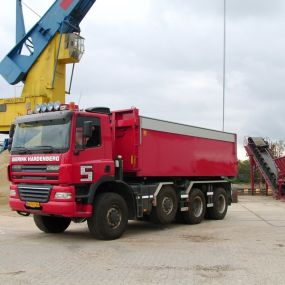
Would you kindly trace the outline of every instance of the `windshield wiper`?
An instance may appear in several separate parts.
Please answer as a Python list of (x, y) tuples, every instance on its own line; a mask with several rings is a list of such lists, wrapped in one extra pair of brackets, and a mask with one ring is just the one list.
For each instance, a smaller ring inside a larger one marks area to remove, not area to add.
[(42, 145), (40, 146), (36, 146), (29, 148), (31, 151), (36, 150), (41, 150), (45, 153), (50, 153), (54, 152), (55, 148), (54, 150), (54, 147), (46, 145)]
[(29, 152), (29, 150), (27, 148), (23, 147), (19, 147), (15, 146), (17, 147), (12, 147), (11, 151), (14, 152), (14, 151), (20, 154), (25, 154)]

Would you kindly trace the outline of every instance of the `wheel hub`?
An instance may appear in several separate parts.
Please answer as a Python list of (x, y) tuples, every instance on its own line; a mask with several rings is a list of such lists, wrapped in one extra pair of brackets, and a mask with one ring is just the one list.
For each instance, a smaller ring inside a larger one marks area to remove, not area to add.
[(194, 198), (192, 209), (193, 207), (193, 213), (195, 217), (200, 217), (203, 211), (203, 203), (202, 199), (198, 196), (196, 198), (195, 196), (195, 200)]
[(109, 225), (114, 229), (118, 227), (120, 227), (119, 226), (121, 222), (122, 218), (120, 210), (114, 207), (111, 207), (107, 213), (107, 220)]
[(222, 214), (225, 210), (226, 206), (226, 201), (225, 196), (221, 194), (220, 196), (219, 194), (218, 200), (217, 211)]
[(164, 197), (163, 201), (162, 202), (162, 209), (164, 213), (168, 215), (172, 212), (174, 207), (173, 200), (168, 197)]

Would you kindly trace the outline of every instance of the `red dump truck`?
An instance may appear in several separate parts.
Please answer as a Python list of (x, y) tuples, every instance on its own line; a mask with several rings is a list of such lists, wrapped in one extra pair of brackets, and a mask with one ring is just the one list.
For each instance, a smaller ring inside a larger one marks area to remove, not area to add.
[(72, 222), (87, 222), (91, 234), (96, 238), (108, 240), (120, 237), (126, 229), (128, 220), (148, 220), (161, 224), (171, 223), (174, 219), (190, 224), (200, 223), (206, 215), (209, 219), (223, 219), (231, 202), (231, 185), (228, 179), (237, 175), (237, 160), (236, 135), (228, 133), (149, 118), (140, 116), (137, 108), (110, 112), (109, 108), (89, 108), (83, 111), (71, 104), (59, 106), (39, 106), (36, 113), (17, 118), (14, 125), (16, 129), (10, 132), (13, 139), (8, 175), (11, 182), (9, 204), (12, 209), (23, 215), (33, 214), (35, 224), (41, 230), (48, 233), (57, 233), (65, 231)]

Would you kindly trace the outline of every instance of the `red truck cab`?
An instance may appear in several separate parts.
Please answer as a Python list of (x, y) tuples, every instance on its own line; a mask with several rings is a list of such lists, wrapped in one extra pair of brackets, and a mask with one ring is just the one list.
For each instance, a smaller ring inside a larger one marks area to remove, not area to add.
[[(15, 195), (10, 195), (10, 205), (13, 210), (35, 212), (39, 210), (46, 214), (60, 215), (67, 217), (90, 217), (92, 213), (92, 208), (90, 204), (82, 203), (89, 189), (91, 183), (95, 183), (104, 177), (114, 177), (114, 161), (112, 157), (112, 139), (109, 115), (104, 113), (97, 113), (66, 110), (57, 112), (33, 114), (18, 118), (16, 122), (17, 126), (13, 141), (10, 169), (11, 189), (15, 190)], [(84, 136), (84, 126), (86, 132), (86, 121), (91, 124), (91, 132), (90, 137)]]

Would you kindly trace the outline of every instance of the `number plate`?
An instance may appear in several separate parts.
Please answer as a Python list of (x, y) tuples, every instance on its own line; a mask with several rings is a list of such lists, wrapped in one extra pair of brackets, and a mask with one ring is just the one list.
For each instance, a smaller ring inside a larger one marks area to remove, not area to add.
[(41, 207), (39, 202), (26, 202), (26, 206), (32, 208), (36, 208), (37, 209)]

